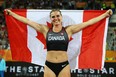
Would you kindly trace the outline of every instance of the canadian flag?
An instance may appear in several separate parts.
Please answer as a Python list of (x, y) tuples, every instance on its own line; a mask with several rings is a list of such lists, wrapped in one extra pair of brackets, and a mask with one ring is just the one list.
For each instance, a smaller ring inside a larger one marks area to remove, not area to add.
[[(71, 68), (75, 69), (82, 68), (88, 68), (99, 69), (103, 68), (104, 64), (105, 52), (106, 38), (107, 34), (108, 22), (108, 18), (106, 18), (84, 29), (77, 33), (72, 36), (72, 39), (69, 44), (67, 53), (68, 55), (69, 61)], [(14, 61), (15, 60), (33, 63), (36, 64), (43, 66), (44, 66), (46, 58), (47, 51), (46, 50), (46, 43), (45, 39), (42, 34), (38, 32), (31, 27), (17, 20), (11, 16), (5, 14), (6, 21), (8, 33), (9, 40), (12, 53), (12, 57)], [(63, 17), (63, 26), (65, 27), (72, 24), (78, 24), (86, 21), (90, 19), (98, 16), (104, 13), (106, 11), (104, 10), (61, 10)], [(29, 19), (41, 24), (44, 24), (49, 26), (51, 21), (50, 22), (49, 14), (51, 10), (35, 10), (25, 9), (21, 10), (17, 9), (19, 10), (11, 10), (14, 12)]]

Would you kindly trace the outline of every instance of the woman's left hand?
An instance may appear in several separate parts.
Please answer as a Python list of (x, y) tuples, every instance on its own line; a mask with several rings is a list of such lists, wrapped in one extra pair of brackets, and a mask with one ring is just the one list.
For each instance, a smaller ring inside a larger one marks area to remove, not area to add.
[(110, 8), (107, 12), (106, 10), (105, 16), (106, 14), (106, 17), (110, 17), (113, 13), (113, 12)]

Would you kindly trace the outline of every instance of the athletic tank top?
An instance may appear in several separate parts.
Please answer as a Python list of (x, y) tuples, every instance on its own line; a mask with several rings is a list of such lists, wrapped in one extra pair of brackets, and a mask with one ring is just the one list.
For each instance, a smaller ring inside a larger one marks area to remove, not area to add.
[(58, 50), (67, 51), (69, 39), (67, 33), (68, 32), (66, 32), (64, 27), (61, 28), (63, 29), (59, 32), (53, 32), (52, 28), (50, 29), (49, 30), (47, 34), (46, 42), (47, 44), (47, 51), (54, 50)]

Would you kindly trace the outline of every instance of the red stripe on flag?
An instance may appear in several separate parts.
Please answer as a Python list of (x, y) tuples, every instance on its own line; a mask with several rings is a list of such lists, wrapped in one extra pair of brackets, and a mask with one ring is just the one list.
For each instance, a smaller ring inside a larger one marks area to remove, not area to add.
[[(86, 28), (82, 31), (82, 45), (80, 54), (79, 59), (79, 68), (92, 68), (101, 69), (102, 61), (102, 57), (103, 53), (102, 55), (103, 49), (103, 41), (104, 35), (105, 23), (106, 19), (105, 19), (101, 21), (96, 23), (93, 25)], [(84, 15), (83, 18), (84, 16), (83, 20), (84, 22), (90, 19), (100, 15), (106, 11), (84, 11)]]
[[(27, 47), (27, 28), (26, 24), (22, 23), (23, 22), (18, 21), (14, 18), (12, 16), (6, 15), (5, 14), (6, 20), (6, 21), (8, 32), (9, 41), (10, 43), (10, 47), (12, 52), (12, 56), (13, 60), (23, 61), (27, 62), (31, 62), (31, 54), (28, 48)], [(26, 17), (26, 12), (28, 11), (24, 10), (11, 10), (14, 12), (22, 16)]]
[(37, 31), (37, 36), (36, 37), (43, 43), (44, 47), (45, 50), (46, 48), (46, 40), (43, 34)]

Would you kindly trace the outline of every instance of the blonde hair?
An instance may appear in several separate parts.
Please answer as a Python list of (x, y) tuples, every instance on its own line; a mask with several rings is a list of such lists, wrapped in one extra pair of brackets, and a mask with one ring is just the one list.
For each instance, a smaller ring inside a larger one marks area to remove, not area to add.
[(51, 17), (51, 13), (56, 11), (60, 12), (60, 13), (62, 17), (62, 14), (60, 10), (58, 9), (52, 9), (50, 13), (50, 17)]

